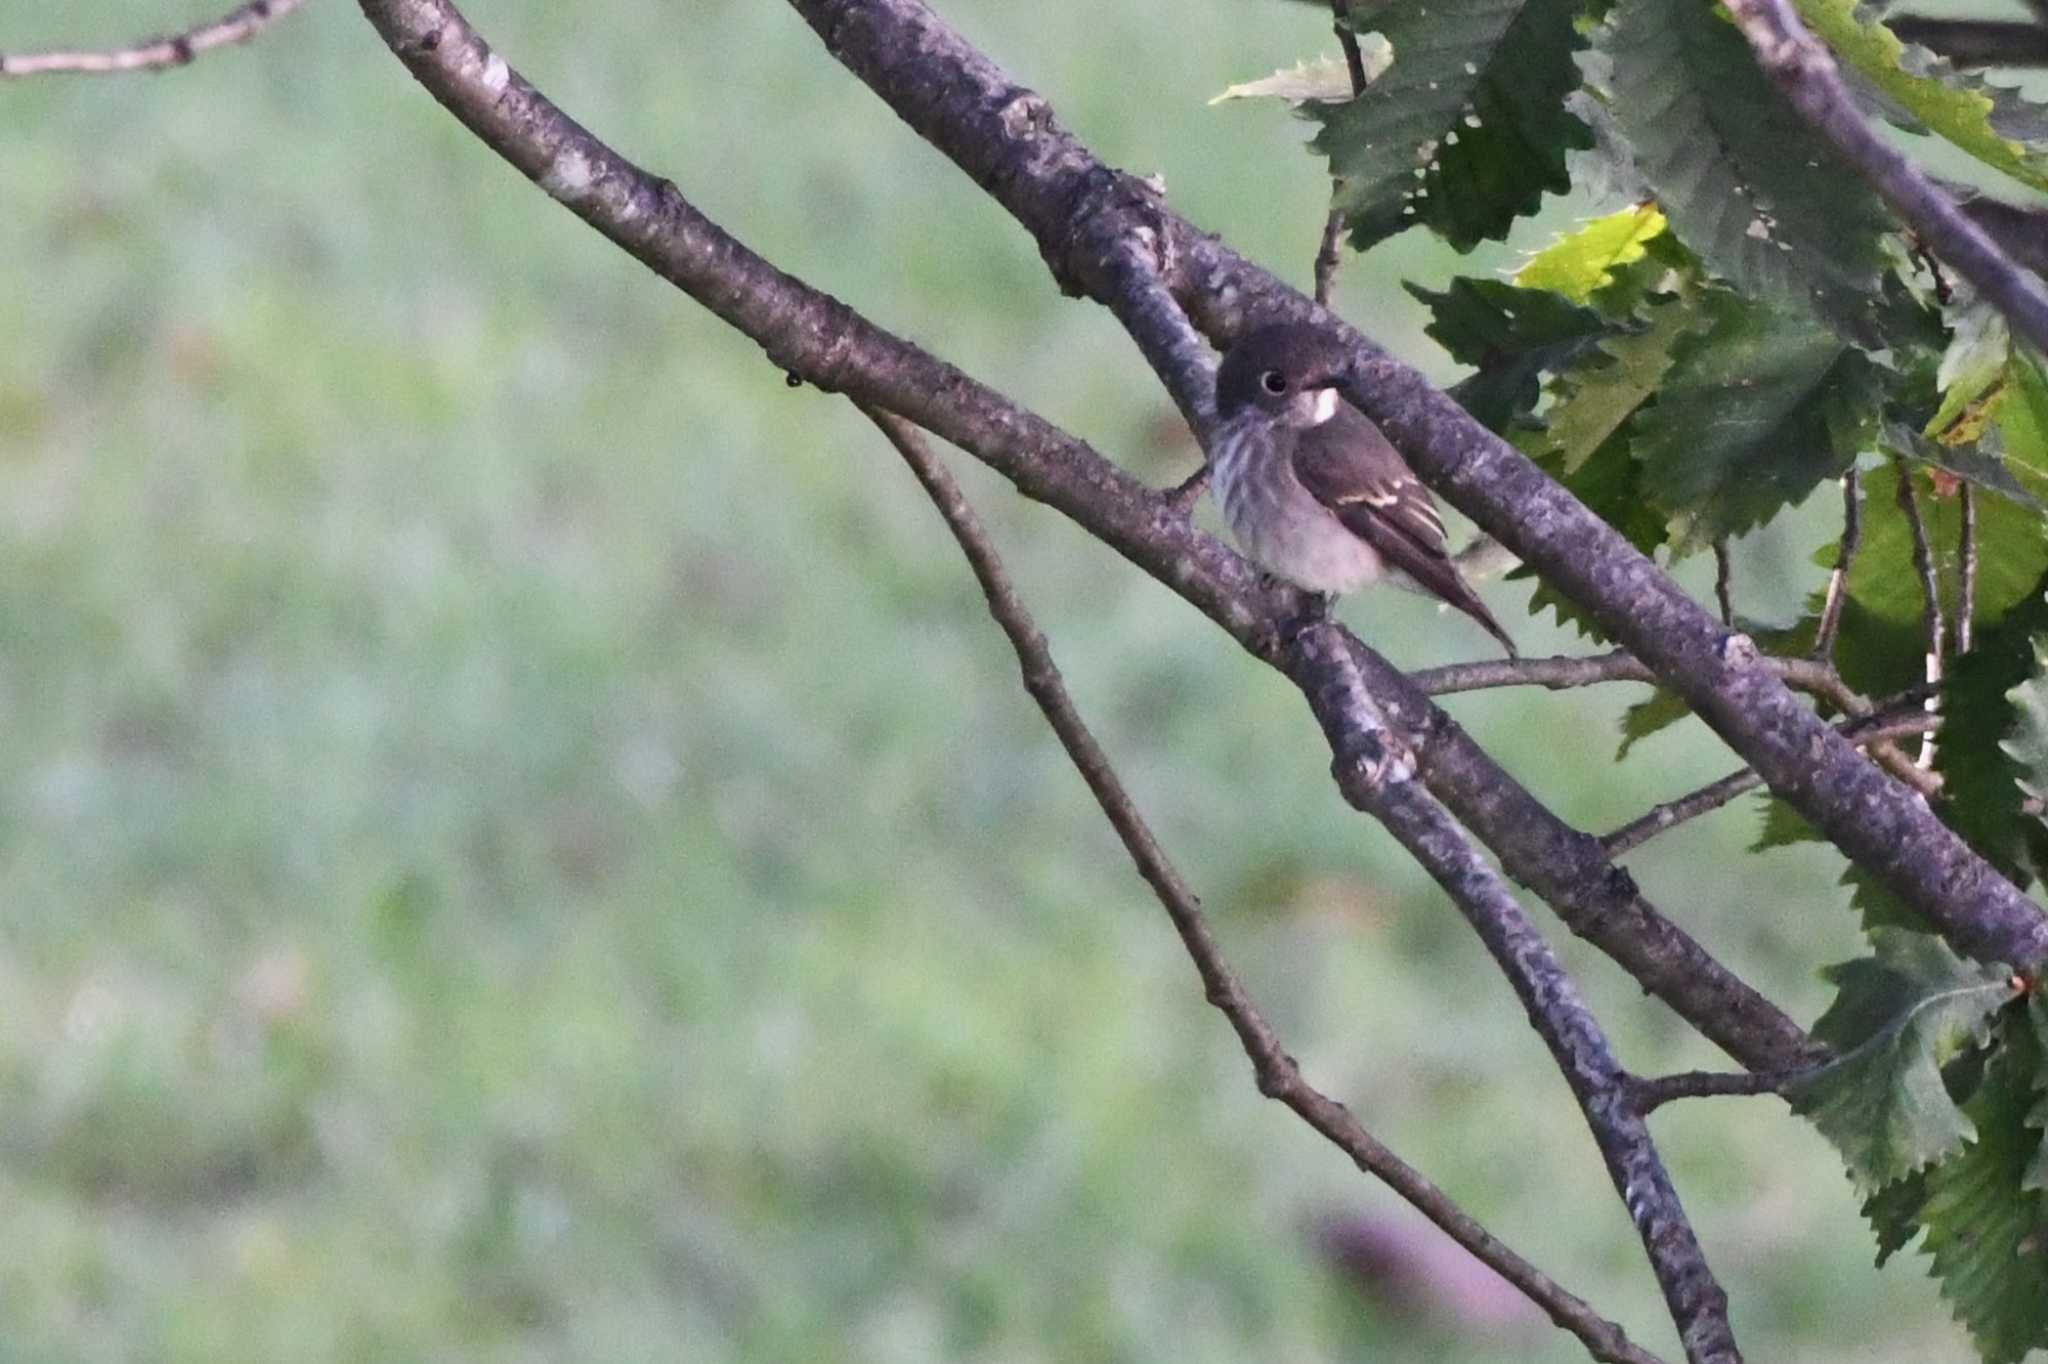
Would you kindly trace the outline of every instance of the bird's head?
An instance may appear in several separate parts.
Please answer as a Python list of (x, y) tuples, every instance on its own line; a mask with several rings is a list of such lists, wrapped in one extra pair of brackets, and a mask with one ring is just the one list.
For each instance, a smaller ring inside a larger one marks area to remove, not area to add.
[(1322, 424), (1334, 415), (1339, 398), (1336, 387), (1349, 360), (1344, 349), (1321, 329), (1297, 324), (1277, 324), (1248, 331), (1225, 354), (1218, 372), (1216, 396), (1218, 415), (1226, 420), (1248, 409), (1258, 409), (1280, 424), (1301, 428)]

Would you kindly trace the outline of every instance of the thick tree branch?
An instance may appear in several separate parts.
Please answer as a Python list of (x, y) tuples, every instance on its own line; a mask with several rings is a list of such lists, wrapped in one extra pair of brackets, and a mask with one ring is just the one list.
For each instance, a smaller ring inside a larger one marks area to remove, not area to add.
[(1570, 1086), (1637, 1229), (1687, 1353), (1694, 1364), (1741, 1359), (1727, 1320), (1726, 1297), (1712, 1273), (1630, 1094), (1629, 1083), (1574, 984), (1515, 899), (1444, 809), (1416, 781), (1417, 757), (1381, 715), (1346, 635), (1325, 622), (1300, 629), (1292, 641), (1290, 673), (1309, 697), (1334, 751), (1333, 773), (1348, 802), (1377, 818), (1447, 892), (1506, 976)]
[(1823, 135), (1932, 250), (1966, 278), (2007, 318), (2015, 333), (2030, 340), (2037, 349), (2048, 350), (2048, 284), (2013, 261), (1996, 241), (1872, 127), (1857, 107), (1829, 50), (1808, 32), (1788, 0), (1729, 0), (1728, 10), (1748, 40), (1763, 70), (1807, 122)]
[[(644, 173), (562, 114), (490, 50), (450, 5), (434, 0), (364, 0), (363, 8), (387, 42), (426, 88), (483, 141), (613, 241), (762, 346), (779, 371), (900, 413), (978, 457), (1029, 496), (1062, 512), (1193, 604), (1264, 661), (1279, 666), (1281, 628), (1304, 604), (1297, 593), (1272, 587), (1244, 561), (1188, 523), (1185, 507), (1131, 479), (1090, 448), (762, 260), (695, 210), (672, 185)], [(1642, 900), (1627, 874), (1604, 859), (1593, 837), (1567, 826), (1505, 773), (1383, 659), (1365, 653), (1374, 684), (1403, 687), (1390, 707), (1410, 724), (1433, 789), (1464, 789), (1452, 808), (1501, 858), (1508, 873), (1555, 904), (1565, 920), (1745, 1066), (1781, 1069), (1813, 1051), (1801, 1029)], [(1176, 395), (1199, 416), (1210, 399), (1204, 370)]]
[(1017, 658), (1025, 685), (1185, 945), (1211, 1004), (1226, 1017), (1251, 1062), (1260, 1092), (1281, 1102), (1352, 1159), (1361, 1171), (1379, 1179), (1545, 1311), (1555, 1324), (1579, 1338), (1593, 1358), (1625, 1364), (1657, 1364), (1657, 1357), (1635, 1345), (1618, 1325), (1603, 1318), (1491, 1234), (1428, 1179), (1373, 1136), (1346, 1107), (1311, 1085), (1227, 962), (1197, 899), (1159, 844), (1106, 755), (1078, 713), (1043, 636), (1022, 601), (965, 494), (916, 428), (893, 414), (863, 404), (862, 409), (906, 461), (952, 532)]
[[(1917, 793), (1897, 788), (1787, 691), (1748, 638), (1723, 628), (1608, 525), (1422, 378), (1306, 298), (1174, 215), (1151, 188), (1104, 166), (1058, 124), (1044, 99), (1017, 85), (916, 0), (791, 0), (834, 53), (925, 138), (953, 159), (1030, 230), (1062, 287), (1109, 302), (1126, 259), (1101, 254), (1106, 238), (1144, 248), (1152, 268), (1210, 337), (1226, 342), (1257, 321), (1321, 322), (1352, 347), (1357, 360), (1345, 394), (1387, 432), (1426, 481), (1591, 614), (1601, 628), (1642, 659), (1785, 798), (1838, 846), (1971, 956), (2032, 964), (2048, 957), (2048, 916), (1933, 816)], [(1171, 391), (1189, 387), (1193, 377), (1163, 375)]]
[(251, 0), (219, 18), (167, 37), (152, 38), (129, 46), (99, 50), (62, 50), (15, 54), (0, 53), (0, 78), (62, 73), (110, 73), (159, 70), (185, 65), (211, 49), (248, 41), (269, 25), (302, 6), (306, 0)]

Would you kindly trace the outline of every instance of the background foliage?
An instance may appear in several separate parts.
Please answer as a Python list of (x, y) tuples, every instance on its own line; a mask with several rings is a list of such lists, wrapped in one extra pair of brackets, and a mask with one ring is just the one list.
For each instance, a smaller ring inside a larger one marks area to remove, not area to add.
[[(1332, 1226), (1414, 1247), (1433, 1235), (1257, 1095), (1174, 942), (1046, 735), (922, 495), (844, 405), (787, 391), (753, 351), (521, 184), (416, 90), (347, 6), (327, 4), (173, 77), (0, 86), (0, 926), (0, 1335), (25, 1359), (906, 1359), (1579, 1358), (1550, 1330), (1402, 1290), (1367, 1294), (1324, 1253)], [(1331, 789), (1299, 698), (1072, 529), (968, 472), (1078, 694), (1309, 1070), (1512, 1242), (1655, 1344), (1662, 1312), (1618, 1207), (1558, 1191), (1604, 1188), (1596, 1156), (1512, 1000), (1437, 896)], [(839, 70), (780, 6), (477, 7), (474, 18), (545, 89), (768, 254), (1015, 392), (1161, 481), (1196, 458), (1129, 345), (1100, 311), (1059, 301), (1023, 236)], [(1164, 174), (1178, 205), (1255, 256), (1305, 276), (1329, 182), (1272, 115), (1203, 103), (1226, 85), (1332, 46), (1309, 6), (1098, 5), (1087, 45), (1028, 8), (961, 1), (946, 11), (1116, 163)], [(1656, 1123), (1757, 1358), (1966, 1359), (1913, 1255), (1874, 1274), (1857, 1192), (1816, 1130), (1767, 1101), (1681, 1106)], [(1809, 967), (1859, 953), (1831, 859), (1798, 845), (1747, 858), (1758, 807), (1745, 803), (1630, 861), (1641, 880), (1738, 969), (1806, 1019), (1832, 998)], [(1728, 766), (1718, 745), (1675, 727), (1611, 768), (1623, 689), (1559, 697), (1471, 696), (1453, 709), (1569, 820), (1601, 829)], [(1821, 370), (1856, 362), (1714, 299), (1609, 298), (1650, 325), (1572, 333), (1584, 448), (1552, 456), (1590, 478), (1645, 369), (1683, 379), (1698, 338), (1737, 330)], [(1426, 305), (1394, 285), (1506, 268), (1591, 207), (1568, 197), (1466, 259), (1408, 233), (1345, 274), (1341, 309), (1448, 380)], [(1836, 509), (1829, 493), (1737, 545), (1744, 611), (1795, 627)], [(1629, 1062), (1646, 1072), (1714, 1062), (1713, 1053), (1589, 953), (1571, 953)], [(102, 0), (9, 15), (9, 47), (126, 36), (210, 13)], [(1405, 664), (1471, 656), (1479, 641), (1419, 602), (1379, 595), (1346, 612)], [(1524, 622), (1526, 650), (1575, 642)], [(1757, 519), (1731, 502), (1703, 535)]]

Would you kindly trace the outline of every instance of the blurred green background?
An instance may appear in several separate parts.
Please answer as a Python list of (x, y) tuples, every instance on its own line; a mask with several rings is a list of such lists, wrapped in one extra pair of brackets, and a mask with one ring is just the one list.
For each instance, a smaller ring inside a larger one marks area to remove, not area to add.
[[(1433, 1231), (1253, 1089), (1242, 1055), (1031, 705), (948, 537), (895, 457), (842, 400), (787, 388), (755, 350), (536, 193), (417, 90), (349, 3), (320, 0), (258, 42), (163, 76), (0, 83), (0, 1360), (1571, 1360), (1582, 1352), (1544, 1324), (1444, 1292)], [(960, 462), (1089, 715), (1307, 1070), (1508, 1240), (1658, 1349), (1677, 1352), (1638, 1246), (1565, 1090), (1510, 996), (1447, 903), (1332, 791), (1317, 729), (1290, 687), (1078, 531)], [(1192, 470), (1187, 434), (1104, 311), (1060, 298), (1024, 235), (836, 65), (786, 7), (758, 2), (499, 4), (470, 11), (507, 57), (578, 117), (780, 263), (1016, 394), (1158, 482)], [(951, 0), (942, 9), (1114, 162), (1163, 176), (1180, 208), (1294, 279), (1306, 278), (1326, 186), (1283, 113), (1204, 101), (1223, 86), (1332, 46), (1312, 7), (1152, 0), (1042, 6)], [(1841, 1169), (1813, 1133), (1770, 1102), (1702, 1101), (1655, 1121), (1755, 1359), (1928, 1361), (1969, 1357), (1913, 1254), (1879, 1274)], [(1857, 947), (1825, 856), (1743, 854), (1757, 816), (1748, 802), (1649, 847), (1630, 863), (1659, 903), (1803, 1019), (1825, 1002), (1812, 969)], [(1669, 732), (1612, 766), (1622, 689), (1456, 697), (1451, 709), (1570, 820), (1603, 829), (1732, 765), (1696, 728)], [(1346, 268), (1341, 306), (1401, 352), (1451, 378), (1395, 280), (1498, 269), (1583, 207), (1466, 261), (1407, 240)], [(100, 43), (211, 16), (220, 0), (78, 0), (7, 9), (0, 47)], [(1715, 1053), (1547, 918), (1632, 1067), (1716, 1065)], [(1492, 652), (1467, 623), (1387, 593), (1345, 609), (1393, 658), (1418, 665)], [(1741, 548), (1742, 605), (1769, 618), (1809, 591), (1825, 515)], [(1488, 590), (1529, 651), (1576, 647), (1498, 583)], [(1345, 1272), (1328, 1252), (1340, 1238), (1425, 1274)]]

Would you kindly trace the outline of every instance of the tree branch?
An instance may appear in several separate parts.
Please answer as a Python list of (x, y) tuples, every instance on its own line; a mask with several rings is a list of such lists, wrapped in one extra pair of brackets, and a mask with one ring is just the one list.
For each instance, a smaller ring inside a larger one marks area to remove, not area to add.
[(1211, 1003), (1228, 1021), (1252, 1065), (1259, 1092), (1284, 1104), (1352, 1159), (1362, 1172), (1378, 1178), (1542, 1309), (1555, 1324), (1579, 1338), (1593, 1358), (1625, 1364), (1657, 1364), (1657, 1357), (1633, 1344), (1619, 1325), (1606, 1320), (1486, 1230), (1434, 1184), (1378, 1140), (1342, 1105), (1311, 1085), (1225, 959), (1198, 900), (1160, 846), (1101, 747), (1077, 712), (1041, 631), (1022, 602), (997, 553), (962, 490), (916, 428), (899, 416), (862, 404), (861, 409), (903, 457), (946, 522), (981, 587), (990, 611), (1016, 653), (1024, 684), (1180, 936)]
[(1725, 538), (1714, 541), (1712, 548), (1716, 567), (1715, 594), (1721, 622), (1725, 626), (1733, 628), (1735, 624), (1735, 612), (1733, 603), (1732, 566), (1728, 542)]
[[(1210, 338), (1227, 342), (1255, 323), (1288, 320), (1324, 324), (1352, 348), (1356, 362), (1344, 385), (1346, 396), (1382, 427), (1425, 481), (1593, 616), (1597, 625), (1649, 665), (1792, 806), (1966, 953), (1986, 960), (2033, 963), (2048, 957), (2048, 916), (1935, 818), (1915, 791), (1899, 789), (1788, 692), (1746, 637), (1728, 632), (1610, 527), (1413, 371), (1298, 293), (1172, 213), (1153, 188), (1105, 167), (1059, 125), (1043, 98), (1017, 85), (916, 0), (791, 0), (832, 52), (920, 134), (957, 163), (1030, 230), (1062, 288), (1110, 302), (1130, 262), (1102, 250), (1111, 241), (1145, 251), (1151, 268)], [(1177, 397), (1199, 381), (1182, 373), (1161, 376)]]
[(1847, 583), (1861, 540), (1860, 493), (1860, 474), (1853, 466), (1843, 477), (1843, 528), (1836, 563), (1830, 575), (1813, 649), (1813, 657), (1832, 669), (1844, 605), (1847, 597)]
[[(1943, 680), (1945, 632), (1939, 579), (1932, 546), (1920, 509), (1910, 470), (1902, 459), (1895, 459), (1894, 466), (1898, 481), (1896, 499), (1898, 507), (1910, 530), (1915, 570), (1919, 578), (1923, 597), (1923, 630), (1926, 642), (1924, 661), (1926, 683), (1933, 689)], [(1930, 771), (1935, 758), (1936, 742), (1931, 732), (1923, 737), (1917, 767)], [(1938, 704), (1937, 696), (1930, 695), (1926, 706), (1931, 712)]]
[(1615, 1187), (1633, 1219), (1689, 1358), (1697, 1364), (1741, 1359), (1727, 1319), (1727, 1305), (1629, 1092), (1629, 1081), (1564, 969), (1509, 891), (1444, 809), (1416, 782), (1417, 758), (1379, 711), (1345, 634), (1325, 622), (1306, 625), (1292, 638), (1290, 674), (1308, 695), (1336, 755), (1332, 770), (1348, 802), (1379, 820), (1451, 897), (1511, 984), (1570, 1087), (1603, 1155)]
[[(1329, 305), (1341, 259), (1341, 246), (1345, 215), (1334, 203), (1325, 220), (1319, 249), (1313, 262), (1314, 300), (1321, 305)], [(1362, 94), (1368, 82), (1358, 42), (1349, 25), (1347, 0), (1331, 0), (1334, 33), (1344, 55), (1353, 99)], [(1332, 180), (1333, 200), (1339, 186)]]
[(62, 50), (16, 54), (0, 53), (0, 79), (60, 73), (111, 73), (158, 70), (185, 65), (210, 49), (249, 41), (265, 28), (303, 5), (306, 0), (250, 0), (222, 17), (167, 37), (149, 39), (129, 46), (102, 50)]
[[(1279, 667), (1281, 626), (1301, 612), (1301, 595), (1269, 584), (1255, 569), (1189, 524), (1184, 507), (1132, 479), (1084, 444), (767, 263), (697, 212), (672, 185), (646, 174), (569, 119), (515, 73), (441, 0), (362, 0), (365, 13), (423, 86), (488, 145), (621, 247), (761, 345), (778, 371), (900, 413), (977, 457), (1027, 495), (1060, 511), (1197, 607), (1262, 660)], [(1559, 821), (1377, 654), (1362, 650), (1360, 663), (1376, 686), (1395, 688), (1389, 710), (1403, 718), (1424, 756), (1424, 776), (1515, 877), (1545, 897), (1568, 923), (1744, 1065), (1780, 1069), (1814, 1050), (1799, 1027), (1648, 905), (1625, 872), (1605, 860), (1594, 838)], [(1200, 417), (1210, 400), (1204, 371), (1175, 395)]]
[(1830, 52), (1807, 31), (1788, 0), (1728, 0), (1729, 12), (1752, 46), (1761, 68), (1809, 124), (1822, 134), (1934, 252), (1947, 261), (2003, 313), (2015, 332), (2039, 349), (2048, 350), (2048, 284), (2015, 263), (1990, 235), (1871, 127), (1859, 111)]
[[(1654, 806), (1645, 814), (1602, 837), (1600, 841), (1608, 857), (1621, 857), (1654, 837), (1689, 820), (1711, 812), (1763, 783), (1753, 769), (1745, 767), (1679, 798)], [(1879, 743), (1908, 735), (1929, 733), (1940, 723), (1937, 716), (1922, 713), (1895, 717), (1870, 716), (1853, 719), (1840, 726), (1843, 733), (1859, 745)]]
[(1959, 65), (2026, 67), (2048, 65), (2048, 25), (2021, 21), (1962, 20), (1913, 15), (1900, 15), (1886, 18), (1885, 24), (1904, 42), (1921, 45)]
[(1978, 571), (1978, 552), (1976, 506), (1973, 486), (1965, 480), (1958, 488), (1960, 518), (1958, 554), (1959, 558), (1959, 588), (1957, 612), (1953, 626), (1954, 654), (1960, 656), (1972, 650)]
[(1723, 1073), (1699, 1071), (1690, 1071), (1658, 1077), (1633, 1079), (1631, 1093), (1638, 1112), (1646, 1116), (1655, 1109), (1675, 1100), (1693, 1097), (1729, 1096), (1749, 1096), (1778, 1092), (1799, 1072), (1770, 1073), (1762, 1072)]

